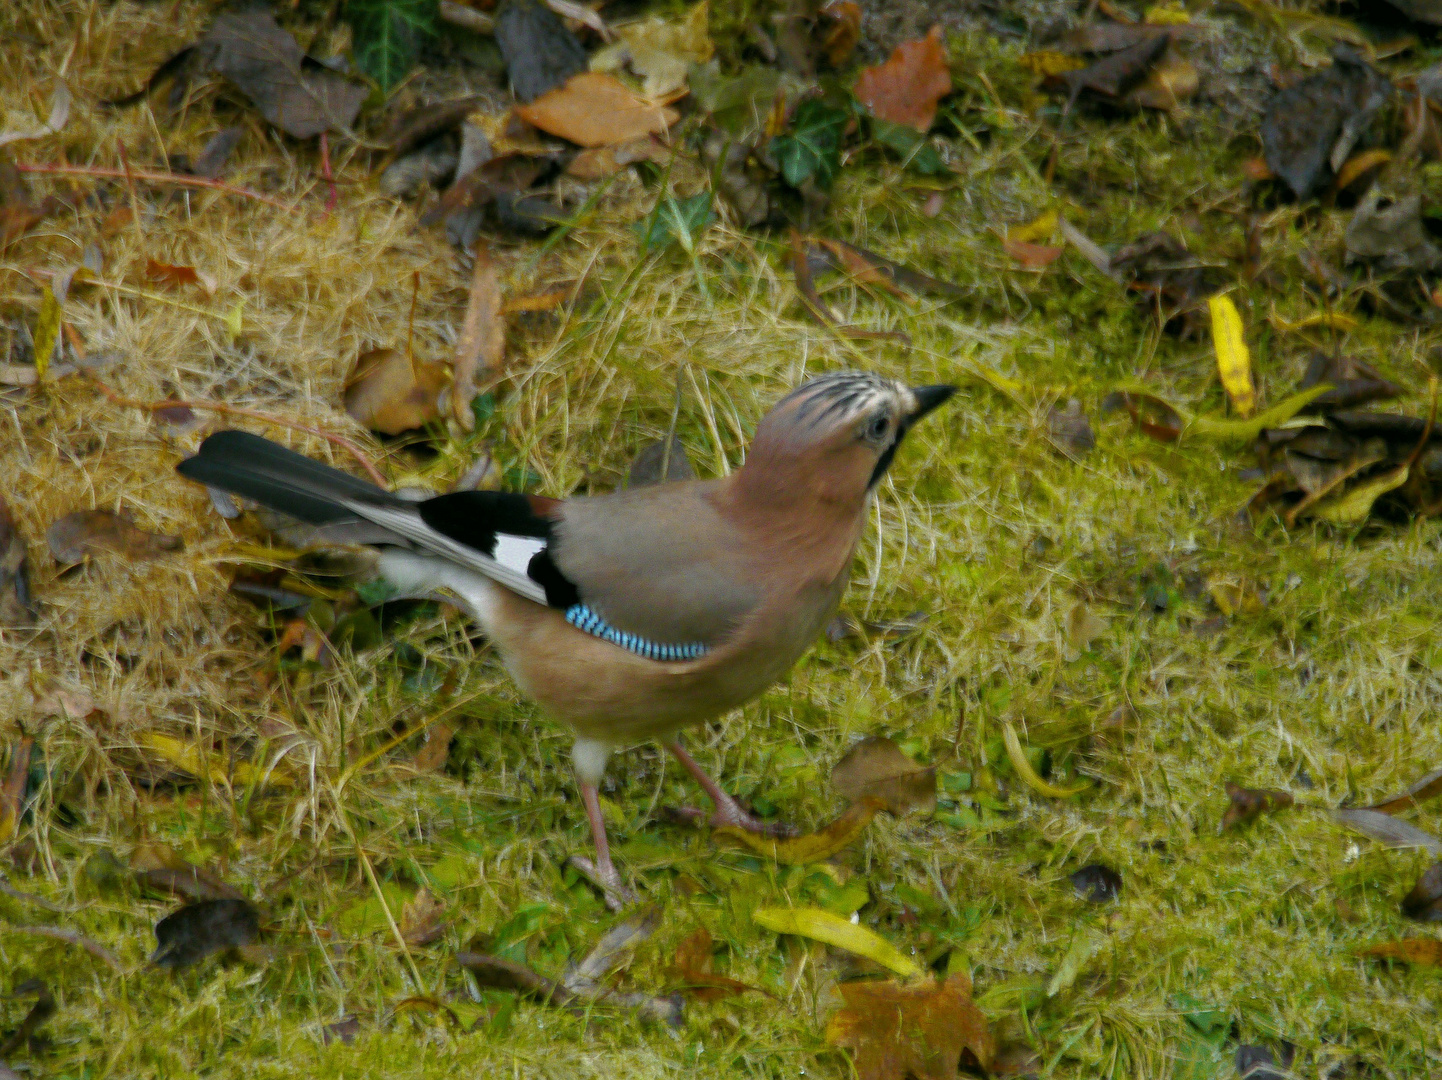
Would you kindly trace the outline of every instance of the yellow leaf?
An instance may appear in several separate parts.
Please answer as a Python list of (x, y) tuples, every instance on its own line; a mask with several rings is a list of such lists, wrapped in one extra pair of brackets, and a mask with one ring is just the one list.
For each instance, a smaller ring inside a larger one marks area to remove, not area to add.
[(1338, 312), (1317, 312), (1295, 321), (1288, 321), (1275, 314), (1268, 316), (1268, 322), (1275, 329), (1281, 332), (1295, 332), (1315, 327), (1322, 327), (1346, 331), (1355, 330), (1360, 323), (1354, 317)]
[(1053, 209), (1043, 213), (1030, 223), (1015, 227), (1007, 227), (1004, 240), (1026, 243), (1039, 243), (1049, 240), (1056, 231), (1058, 223), (1058, 212)]
[(1019, 58), (1019, 64), (1034, 74), (1046, 78), (1056, 78), (1070, 71), (1079, 70), (1087, 66), (1085, 61), (1078, 57), (1054, 51), (1028, 52)]
[(1411, 467), (1404, 463), (1354, 487), (1335, 498), (1318, 505), (1312, 510), (1310, 516), (1334, 525), (1347, 525), (1360, 523), (1367, 518), (1378, 497), (1406, 483)]
[(1053, 798), (1067, 798), (1086, 790), (1087, 785), (1083, 784), (1072, 788), (1060, 788), (1045, 781), (1035, 772), (1025, 754), (1014, 726), (1009, 722), (1005, 722), (1003, 731), (1004, 739), (1009, 759), (1019, 776), (1027, 785), (1040, 794)]
[(43, 289), (41, 307), (33, 335), (34, 349), (34, 363), (37, 378), (44, 381), (51, 357), (59, 337), (62, 319), (62, 310), (61, 305), (50, 286), (46, 285)]
[(1213, 338), (1221, 381), (1235, 409), (1240, 416), (1247, 417), (1256, 409), (1256, 394), (1251, 371), (1250, 355), (1244, 339), (1241, 317), (1231, 299), (1223, 294), (1209, 298)]
[(1318, 397), (1332, 389), (1331, 384), (1322, 384), (1294, 394), (1280, 403), (1245, 420), (1230, 420), (1213, 417), (1194, 417), (1186, 423), (1185, 434), (1197, 434), (1222, 440), (1248, 442), (1255, 440), (1263, 429), (1281, 426)]
[(1046, 997), (1052, 997), (1073, 985), (1085, 964), (1099, 951), (1103, 943), (1102, 939), (1084, 931), (1072, 943), (1046, 988)]
[(246, 301), (240, 300), (224, 317), (224, 323), (232, 340), (239, 337), (243, 328), (243, 309)]
[(1183, 4), (1176, 2), (1153, 5), (1145, 12), (1143, 22), (1149, 25), (1186, 25), (1190, 23), (1190, 17)]
[(761, 908), (753, 912), (752, 919), (763, 927), (778, 933), (796, 935), (816, 940), (866, 958), (900, 975), (914, 977), (924, 975), (924, 968), (877, 934), (836, 914), (817, 908)]
[(1365, 174), (1381, 168), (1393, 159), (1391, 153), (1383, 149), (1371, 149), (1360, 152), (1348, 159), (1339, 171), (1334, 182), (1334, 188), (1338, 191), (1342, 191), (1349, 187)]
[(820, 861), (843, 849), (861, 834), (874, 816), (885, 805), (881, 799), (864, 798), (850, 805), (841, 815), (819, 831), (803, 836), (780, 839), (758, 835), (733, 826), (725, 826), (716, 830), (717, 834), (736, 840), (752, 850), (785, 865), (797, 865)]
[(176, 767), (197, 777), (207, 777), (214, 782), (223, 784), (229, 782), (244, 786), (255, 784), (276, 787), (294, 787), (295, 779), (282, 764), (268, 770), (246, 761), (225, 762), (194, 744), (157, 732), (148, 732), (140, 735), (140, 742)]

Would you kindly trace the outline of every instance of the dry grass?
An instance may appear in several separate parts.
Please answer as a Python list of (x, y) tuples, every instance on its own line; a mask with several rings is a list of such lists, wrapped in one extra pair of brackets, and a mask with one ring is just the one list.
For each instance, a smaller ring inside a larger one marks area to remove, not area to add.
[[(979, 827), (881, 819), (841, 860), (871, 891), (862, 919), (931, 960), (955, 949), (1004, 1034), (1033, 1042), (1055, 1076), (1225, 1076), (1203, 1061), (1177, 995), (1219, 1006), (1243, 1042), (1291, 1039), (1320, 1067), (1356, 1054), (1381, 1076), (1420, 1076), (1440, 1067), (1433, 971), (1377, 968), (1352, 950), (1415, 933), (1396, 909), (1425, 860), (1353, 840), (1314, 808), (1387, 795), (1438, 764), (1438, 528), (1428, 521), (1347, 533), (1240, 526), (1239, 455), (1200, 442), (1167, 448), (1136, 435), (1122, 416), (1098, 419), (1099, 450), (1074, 465), (1046, 441), (1047, 407), (1070, 395), (1094, 408), (1110, 385), (1141, 370), (1191, 408), (1221, 407), (1207, 345), (1162, 339), (1126, 296), (1069, 254), (1042, 278), (1009, 268), (989, 229), (1043, 209), (1045, 140), (1011, 98), (1016, 45), (955, 38), (960, 70), (982, 70), (1005, 99), (967, 80), (968, 121), (982, 134), (934, 222), (916, 214), (931, 183), (867, 161), (843, 179), (831, 230), (974, 288), (964, 304), (880, 302), (844, 287), (831, 297), (848, 319), (911, 333), (914, 349), (842, 342), (803, 319), (777, 242), (718, 226), (691, 260), (642, 253), (629, 227), (655, 195), (628, 177), (549, 255), (523, 245), (502, 252), (513, 294), (582, 279), (583, 299), (568, 313), (519, 320), (497, 421), (478, 437), (447, 436), (434, 458), (373, 443), (339, 408), (342, 379), (359, 349), (404, 344), (413, 275), (419, 274), (415, 351), (445, 358), (463, 310), (469, 271), (441, 237), (367, 183), (367, 153), (339, 151), (340, 206), (326, 217), (315, 147), (291, 144), (201, 93), (175, 117), (99, 106), (197, 33), (206, 5), (27, 0), (0, 12), (0, 105), (7, 127), (33, 126), (58, 71), (76, 91), (75, 113), (62, 135), (16, 148), (21, 160), (157, 166), (232, 121), (248, 127), (229, 179), (291, 203), (290, 212), (232, 195), (110, 182), (31, 179), (73, 203), (9, 249), (0, 268), (0, 318), (33, 326), (40, 295), (32, 271), (62, 269), (98, 243), (110, 284), (74, 292), (65, 312), (91, 352), (114, 355), (101, 377), (130, 398), (196, 397), (243, 405), (365, 442), (395, 481), (450, 482), (487, 440), (552, 496), (616, 484), (639, 445), (665, 432), (680, 379), (680, 435), (702, 473), (734, 468), (759, 414), (805, 373), (860, 364), (920, 382), (963, 381), (967, 393), (911, 438), (882, 494), (846, 607), (868, 620), (928, 613), (920, 631), (900, 642), (822, 644), (786, 684), (692, 742), (733, 789), (809, 826), (836, 812), (826, 772), (858, 735), (888, 733), (947, 772), (971, 772)], [(626, 976), (637, 987), (664, 987), (670, 950), (699, 922), (724, 946), (717, 969), (776, 993), (693, 1006), (675, 1033), (605, 1009), (585, 1019), (471, 990), (448, 957), (472, 938), (535, 916), (524, 955), (553, 975), (608, 923), (597, 898), (560, 866), (589, 842), (560, 735), (521, 700), (483, 644), (434, 609), (397, 621), (384, 645), (326, 668), (278, 660), (265, 619), (225, 590), (235, 566), (265, 564), (258, 529), (222, 520), (171, 468), (195, 444), (74, 377), (6, 399), (0, 419), (0, 479), (30, 548), (43, 619), (37, 633), (0, 630), (0, 706), (8, 736), (36, 730), (48, 775), (13, 883), (75, 909), (55, 916), (0, 897), (3, 919), (74, 927), (120, 955), (125, 975), (66, 943), (0, 931), (6, 985), (43, 977), (59, 1000), (45, 1052), (10, 1064), (58, 1076), (363, 1074), (403, 1076), (847, 1076), (849, 1066), (820, 1042), (842, 959), (759, 930), (747, 916), (758, 905), (834, 901), (831, 875), (765, 865), (649, 815), (697, 796), (650, 747), (618, 757), (607, 796), (621, 863), (666, 913)], [(1235, 253), (1239, 218), (1210, 211), (1237, 189), (1233, 113), (1201, 104), (1181, 119), (1078, 117), (1057, 169), (1082, 227), (1107, 244), (1185, 219), (1196, 251)], [(175, 978), (146, 968), (154, 922), (175, 905), (142, 895), (110, 869), (148, 841), (215, 869), (265, 910), (275, 955), (261, 964), (211, 962)], [(185, 552), (143, 564), (108, 556), (62, 575), (43, 551), (44, 528), (66, 512), (123, 507), (144, 527), (185, 538)], [(285, 763), (300, 779), (295, 789), (137, 784), (145, 731), (183, 735), (226, 754)], [(418, 776), (404, 768), (412, 743), (355, 772), (347, 767), (439, 708), (431, 691), (453, 670), (465, 708), (447, 774)], [(389, 937), (358, 844), (396, 907), (420, 883), (448, 902), (451, 927), (439, 943), (403, 956)], [(1071, 802), (1045, 801), (1017, 782), (998, 747), (1006, 720), (1094, 784)], [(1434, 341), (1374, 319), (1345, 346), (1416, 389)], [(1219, 836), (1225, 779), (1295, 791), (1304, 807)], [(1260, 584), (1268, 605), (1204, 637), (1195, 627), (1216, 613), (1193, 586), (1211, 575)], [(1305, 247), (1335, 250), (1341, 216), (1294, 216), (1272, 231), (1279, 266)], [(1278, 398), (1300, 373), (1307, 344), (1271, 336), (1258, 348), (1262, 393)], [(1098, 860), (1121, 871), (1122, 900), (1101, 910), (1075, 899), (1065, 875)], [(195, 265), (217, 278), (213, 297), (146, 281), (146, 259)], [(1079, 933), (1105, 942), (1072, 986), (1047, 999), (1041, 990)], [(43, 718), (37, 702), (55, 688), (91, 694), (101, 713)], [(349, 460), (323, 439), (247, 421), (242, 424), (344, 466)], [(393, 1012), (410, 995), (446, 999), (480, 1030), (463, 1035), (427, 1008)], [(1087, 650), (1067, 640), (1068, 617), (1083, 602), (1108, 625)], [(363, 1020), (355, 1046), (322, 1043), (321, 1028), (349, 1013)], [(1161, 565), (1172, 587), (1164, 614), (1140, 602)], [(0, 1003), (0, 1027), (14, 1027), (29, 1001)], [(1017, 381), (1020, 401), (992, 389), (990, 371)], [(232, 338), (222, 317), (243, 300), (243, 332)], [(1239, 49), (1272, 47), (1225, 22)], [(1268, 308), (1259, 288), (1248, 314), (1254, 329)], [(1435, 808), (1410, 815), (1435, 831)]]

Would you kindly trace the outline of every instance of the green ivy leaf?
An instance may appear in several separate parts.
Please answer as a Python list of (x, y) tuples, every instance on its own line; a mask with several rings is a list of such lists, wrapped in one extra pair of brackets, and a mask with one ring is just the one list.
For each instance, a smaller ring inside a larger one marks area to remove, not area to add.
[(406, 76), (414, 65), (424, 38), (434, 35), (439, 0), (346, 0), (345, 17), (352, 30), (354, 60), (361, 71), (376, 82), (383, 92), (388, 92)]
[(924, 136), (911, 127), (876, 118), (871, 120), (871, 131), (873, 139), (876, 143), (892, 151), (902, 159), (903, 165), (923, 175), (936, 175), (945, 171), (945, 164), (936, 149)]
[(648, 251), (654, 248), (665, 248), (678, 241), (688, 252), (694, 248), (696, 238), (718, 219), (712, 210), (712, 194), (708, 189), (686, 199), (678, 200), (668, 195), (659, 200), (655, 209), (647, 218), (632, 227), (641, 238), (643, 250)]
[(850, 117), (848, 112), (821, 99), (813, 98), (802, 103), (797, 109), (790, 133), (774, 137), (769, 144), (770, 151), (781, 168), (783, 177), (792, 187), (799, 187), (809, 179), (822, 188), (829, 188), (840, 168), (840, 152), (843, 133)]

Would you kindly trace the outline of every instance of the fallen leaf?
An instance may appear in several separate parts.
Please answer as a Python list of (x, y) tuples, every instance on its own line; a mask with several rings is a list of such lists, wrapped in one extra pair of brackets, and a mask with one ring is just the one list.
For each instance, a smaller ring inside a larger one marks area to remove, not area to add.
[(693, 64), (703, 64), (711, 60), (716, 50), (709, 33), (709, 0), (701, 0), (683, 17), (674, 20), (654, 15), (613, 28), (619, 41), (598, 51), (590, 60), (590, 70), (608, 72), (627, 66), (643, 80), (642, 93), (652, 100), (670, 95), (686, 87), (688, 72)]
[(486, 245), (478, 243), (475, 253), (475, 262), (466, 312), (458, 340), (454, 363), (451, 396), (452, 415), (465, 431), (473, 430), (475, 422), (471, 404), (483, 383), (489, 383), (500, 376), (505, 350), (505, 325), (501, 314), (502, 304), (500, 278), (496, 265)]
[(932, 125), (939, 100), (951, 92), (952, 86), (947, 51), (940, 25), (935, 25), (925, 37), (899, 44), (888, 60), (880, 65), (863, 68), (853, 88), (856, 98), (877, 118), (910, 127), (925, 135)]
[(1422, 801), (1442, 793), (1442, 769), (1437, 769), (1427, 774), (1399, 794), (1373, 804), (1366, 809), (1391, 813), (1417, 805)]
[(242, 126), (233, 125), (222, 129), (209, 139), (191, 164), (189, 170), (192, 175), (209, 179), (218, 179), (223, 173), (230, 156), (246, 131)]
[(815, 285), (805, 244), (800, 233), (793, 228), (790, 235), (791, 265), (803, 307), (820, 323), (833, 327), (844, 336), (851, 338), (900, 340), (909, 345), (910, 337), (903, 332), (869, 331), (842, 323), (820, 297)]
[(391, 436), (423, 426), (440, 417), (439, 396), (447, 381), (445, 366), (438, 363), (416, 361), (396, 349), (377, 349), (359, 355), (345, 384), (344, 403), (347, 413), (368, 428)]
[(429, 726), (426, 732), (427, 742), (415, 753), (410, 766), (418, 772), (433, 772), (443, 769), (449, 755), (450, 746), (455, 733), (454, 729), (442, 721)]
[(173, 286), (184, 285), (195, 285), (208, 296), (214, 295), (216, 283), (214, 276), (201, 272), (191, 265), (177, 265), (164, 263), (153, 259), (147, 259), (146, 274), (150, 279)]
[(242, 760), (229, 761), (195, 744), (158, 732), (141, 732), (137, 741), (177, 768), (198, 778), (207, 778), (216, 784), (249, 787), (253, 785), (277, 788), (295, 787), (296, 781), (291, 771), (280, 762), (269, 768)]
[(52, 92), (49, 116), (44, 125), (38, 129), (27, 131), (15, 131), (0, 133), (0, 147), (13, 142), (35, 140), (59, 133), (66, 125), (68, 121), (73, 95), (67, 83), (61, 79), (57, 79)]
[(1104, 903), (1114, 901), (1119, 897), (1123, 884), (1121, 876), (1113, 869), (1103, 864), (1095, 863), (1083, 867), (1069, 876), (1070, 881), (1079, 897), (1093, 903)]
[(940, 981), (909, 985), (894, 982), (845, 982), (836, 987), (844, 1003), (827, 1024), (826, 1042), (852, 1051), (858, 1080), (954, 1080), (965, 1054), (974, 1060), (968, 1063), (988, 1072), (995, 1054), (995, 1040), (986, 1019), (971, 999), (971, 980), (960, 971)]
[(251, 101), (266, 120), (295, 138), (311, 138), (326, 131), (347, 132), (351, 127), (370, 90), (363, 84), (351, 81), (319, 65), (307, 65), (304, 52), (291, 34), (279, 27), (269, 10), (254, 9), (220, 14), (196, 44), (194, 56), (198, 65), (228, 79)]
[(761, 908), (753, 911), (752, 918), (758, 925), (777, 933), (794, 935), (816, 940), (866, 958), (902, 976), (917, 977), (924, 974), (924, 969), (912, 958), (901, 952), (878, 934), (841, 916), (819, 908)]
[(1038, 793), (1051, 798), (1067, 798), (1085, 791), (1089, 785), (1083, 784), (1070, 788), (1061, 788), (1047, 782), (1038, 775), (1028, 759), (1022, 747), (1014, 725), (1008, 721), (1003, 724), (1003, 739), (1010, 760), (1019, 777), (1030, 787)]
[(1086, 61), (1080, 57), (1065, 53), (1047, 50), (1024, 53), (1018, 60), (1021, 66), (1034, 74), (1047, 79), (1058, 79), (1070, 72), (1081, 70), (1087, 66)]
[(1442, 264), (1442, 248), (1433, 242), (1423, 220), (1421, 196), (1418, 192), (1395, 199), (1374, 189), (1359, 202), (1345, 231), (1344, 238), (1349, 260), (1366, 262), (1379, 270), (1391, 272), (1424, 272), (1433, 270)]
[(49, 197), (38, 204), (34, 202), (28, 185), (8, 155), (0, 155), (0, 252), (5, 249), (53, 210), (57, 203)]
[(1200, 74), (1194, 65), (1171, 48), (1163, 56), (1147, 73), (1145, 78), (1126, 93), (1123, 100), (1127, 105), (1169, 112), (1178, 108), (1180, 104), (1194, 96), (1200, 86)]
[(11, 514), (4, 496), (0, 494), (0, 628), (30, 625), (37, 616), (31, 591), (26, 543)]
[(1298, 385), (1300, 389), (1306, 389), (1326, 383), (1331, 388), (1314, 400), (1309, 407), (1309, 411), (1329, 412), (1402, 396), (1403, 388), (1385, 378), (1369, 364), (1353, 357), (1333, 356), (1318, 352), (1309, 361), (1308, 368)]
[(447, 925), (442, 918), (445, 911), (445, 904), (438, 900), (425, 888), (421, 888), (403, 907), (398, 926), (402, 938), (408, 946), (420, 947), (429, 945), (444, 935)]
[(1054, 446), (1068, 457), (1077, 460), (1095, 448), (1096, 438), (1089, 419), (1079, 400), (1072, 398), (1067, 401), (1065, 408), (1052, 407), (1048, 413), (1048, 434)]
[(1390, 943), (1377, 945), (1357, 950), (1359, 955), (1373, 958), (1397, 960), (1412, 964), (1435, 966), (1442, 965), (1442, 940), (1431, 938), (1412, 938)]
[(724, 826), (715, 830), (715, 835), (736, 840), (746, 847), (783, 865), (799, 865), (813, 863), (827, 858), (848, 846), (860, 836), (877, 812), (886, 807), (880, 799), (864, 798), (851, 805), (839, 816), (822, 829), (810, 834), (780, 839), (759, 835), (735, 826)]
[(1401, 910), (1404, 916), (1423, 922), (1442, 922), (1442, 861), (1430, 866), (1419, 878), (1412, 890), (1405, 896), (1401, 903)]
[(1414, 825), (1397, 819), (1384, 812), (1368, 809), (1339, 809), (1331, 812), (1336, 820), (1358, 832), (1391, 847), (1418, 847), (1427, 851), (1435, 857), (1442, 858), (1442, 841)]
[(189, 904), (170, 914), (156, 924), (155, 930), (158, 946), (151, 958), (152, 963), (161, 968), (181, 969), (191, 966), (213, 952), (250, 945), (258, 940), (260, 933), (260, 920), (255, 908), (244, 899), (220, 899)]
[(1064, 249), (1060, 246), (1044, 245), (1006, 238), (1002, 240), (1002, 247), (1010, 257), (1025, 269), (1036, 270), (1044, 269), (1062, 255)]
[(861, 7), (852, 0), (830, 0), (820, 10), (822, 36), (821, 41), (822, 51), (828, 64), (834, 68), (841, 68), (851, 56), (860, 40), (862, 17)]
[(1229, 297), (1224, 295), (1214, 295), (1208, 298), (1213, 340), (1221, 382), (1236, 412), (1244, 418), (1255, 412), (1256, 395), (1251, 368), (1250, 354), (1245, 342), (1240, 314)]
[(222, 900), (244, 900), (243, 894), (210, 870), (187, 863), (173, 850), (163, 845), (142, 844), (131, 855), (130, 866), (138, 884), (154, 891), (182, 897), (191, 902)]
[(572, 77), (562, 86), (539, 97), (529, 104), (515, 107), (516, 114), (538, 129), (585, 147), (596, 147), (628, 142), (652, 134), (662, 134), (680, 118), (677, 112), (639, 96), (614, 77), (602, 73), (586, 72)]
[(1045, 991), (1048, 998), (1053, 997), (1072, 986), (1085, 965), (1105, 944), (1105, 939), (1098, 935), (1083, 931), (1076, 936), (1052, 977), (1048, 982)]
[(1333, 498), (1318, 503), (1309, 510), (1308, 516), (1335, 525), (1353, 525), (1364, 521), (1370, 514), (1377, 499), (1405, 483), (1410, 473), (1410, 466), (1404, 463), (1357, 484)]
[(1269, 789), (1248, 789), (1227, 781), (1225, 786), (1229, 801), (1229, 806), (1223, 817), (1221, 827), (1225, 831), (1252, 820), (1263, 813), (1273, 813), (1280, 809), (1292, 806), (1294, 802), (1293, 796), (1284, 791)]
[(936, 807), (936, 768), (920, 766), (906, 755), (894, 741), (886, 737), (873, 736), (862, 740), (849, 749), (831, 770), (831, 782), (842, 796), (853, 802), (875, 798), (894, 816), (900, 817), (915, 810), (929, 813)]
[(82, 562), (87, 556), (106, 552), (115, 553), (137, 560), (158, 559), (162, 554), (180, 550), (183, 545), (181, 538), (148, 532), (137, 527), (127, 517), (105, 510), (76, 511), (55, 521), (46, 531), (47, 544), (54, 560), (61, 565), (74, 565)]
[(1060, 79), (1068, 88), (1068, 108), (1085, 89), (1111, 99), (1119, 98), (1146, 78), (1153, 66), (1168, 48), (1170, 37), (1165, 31), (1159, 31), (1140, 40), (1136, 44), (1105, 57), (1084, 68), (1064, 73)]
[(1068, 641), (1074, 648), (1087, 649), (1092, 642), (1106, 633), (1109, 627), (1107, 622), (1096, 615), (1084, 601), (1080, 601), (1071, 608), (1067, 618), (1066, 632)]
[(3, 783), (0, 787), (0, 846), (8, 844), (17, 834), (24, 811), (24, 797), (27, 785), (34, 742), (33, 736), (23, 735), (12, 743), (9, 767)]
[(1051, 239), (1058, 229), (1059, 223), (1059, 214), (1054, 208), (1043, 212), (1030, 222), (1020, 225), (1010, 225), (1005, 228), (1004, 238), (1024, 243), (1035, 244)]
[(33, 360), (37, 381), (44, 381), (52, 358), (59, 340), (63, 316), (61, 303), (49, 284), (42, 288), (41, 305), (33, 335), (34, 349)]
[(1347, 160), (1338, 172), (1333, 184), (1336, 191), (1344, 191), (1370, 174), (1374, 174), (1392, 160), (1392, 153), (1383, 149), (1369, 149), (1354, 155)]
[(519, 101), (529, 102), (565, 83), (568, 78), (586, 71), (588, 62), (587, 52), (578, 39), (546, 4), (537, 1), (502, 4), (495, 19), (494, 38), (505, 61), (512, 91)]
[(704, 926), (699, 928), (677, 945), (670, 971), (682, 984), (679, 991), (697, 1000), (708, 1001), (752, 991), (772, 996), (764, 990), (736, 980), (712, 973), (713, 944), (711, 936)]
[(585, 149), (576, 154), (566, 166), (565, 173), (580, 180), (597, 180), (614, 175), (629, 165), (643, 161), (664, 165), (671, 159), (675, 151), (652, 134), (644, 137), (613, 145)]

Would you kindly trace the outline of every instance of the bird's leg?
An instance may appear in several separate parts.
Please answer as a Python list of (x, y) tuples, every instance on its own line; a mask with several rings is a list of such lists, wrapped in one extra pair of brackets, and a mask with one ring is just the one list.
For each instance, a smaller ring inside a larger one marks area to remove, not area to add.
[[(712, 827), (733, 826), (755, 834), (776, 837), (794, 836), (795, 830), (783, 822), (767, 822), (758, 818), (722, 788), (675, 739), (664, 743), (665, 748), (674, 755), (681, 765), (700, 785), (716, 809), (708, 821)], [(699, 817), (702, 812), (681, 810), (684, 817)]]
[(573, 760), (578, 786), (592, 832), (596, 856), (594, 861), (578, 856), (571, 857), (570, 864), (601, 890), (607, 907), (613, 911), (619, 911), (636, 900), (636, 896), (624, 884), (611, 859), (606, 828), (596, 786), (610, 754), (610, 747), (578, 738), (573, 748)]

